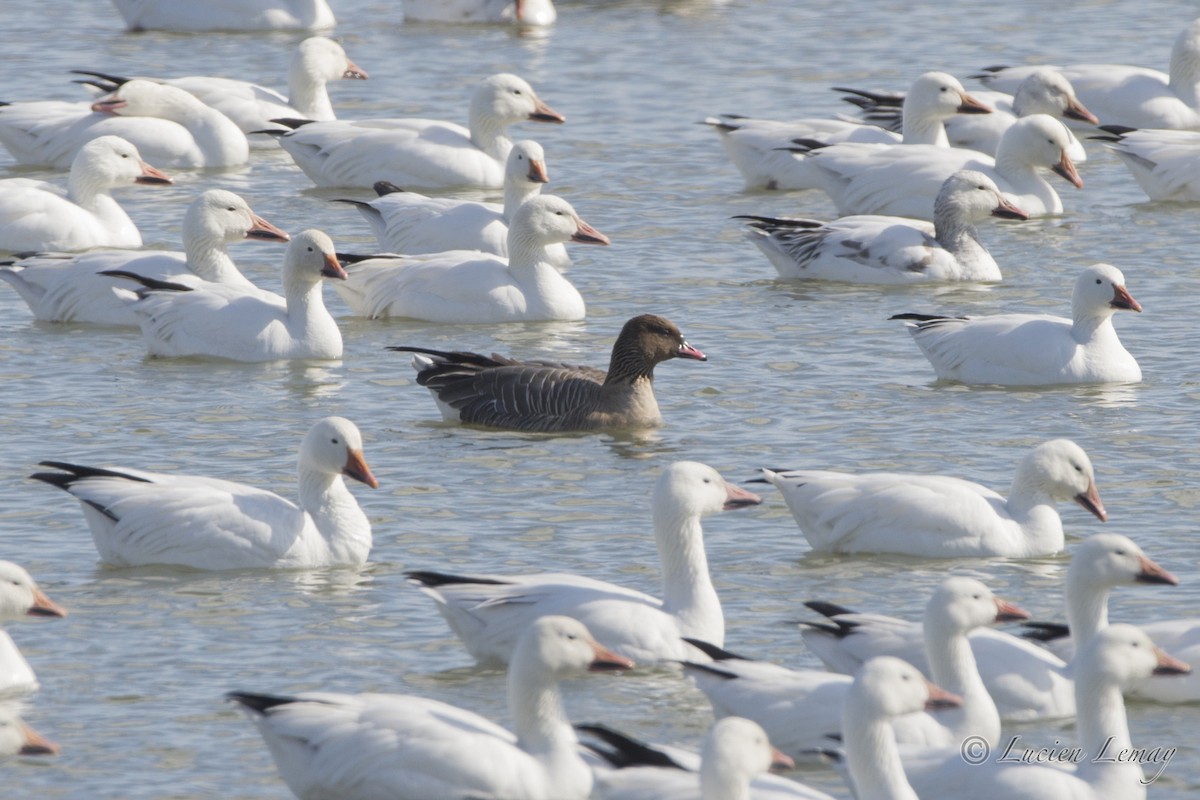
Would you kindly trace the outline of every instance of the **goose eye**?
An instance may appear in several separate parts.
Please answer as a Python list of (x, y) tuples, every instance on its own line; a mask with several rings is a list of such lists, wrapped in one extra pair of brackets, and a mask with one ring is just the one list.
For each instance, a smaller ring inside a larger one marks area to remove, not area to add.
[(233, 207), (227, 207), (226, 210), (231, 212), (235, 212), (237, 208)]
[(308, 252), (314, 252), (313, 247), (310, 246), (306, 248)]
[(977, 594), (975, 594), (974, 596), (973, 594), (973, 599), (977, 600), (981, 599), (981, 595)]
[(1098, 285), (1100, 285), (1103, 283), (1102, 279), (1096, 279), (1095, 283)]
[(567, 634), (566, 638), (570, 641), (574, 641), (578, 639), (577, 635), (571, 634)]
[(1126, 551), (1122, 548), (1120, 548), (1116, 550), (1115, 549), (1114, 553), (1121, 556), (1126, 555)]
[(518, 89), (517, 90), (513, 90), (513, 94), (518, 96), (522, 96), (522, 91)]
[(332, 444), (339, 444), (339, 440), (336, 438), (332, 438), (331, 441)]
[(706, 484), (711, 484), (711, 479), (707, 478), (706, 478), (702, 481)]
[(128, 160), (129, 156), (130, 155), (126, 154), (121, 154), (121, 157)]

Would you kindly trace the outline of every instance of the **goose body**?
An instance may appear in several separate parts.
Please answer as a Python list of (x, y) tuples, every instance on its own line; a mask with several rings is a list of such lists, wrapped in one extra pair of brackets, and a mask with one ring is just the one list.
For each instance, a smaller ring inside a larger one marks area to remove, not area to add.
[(578, 741), (563, 708), (559, 682), (584, 672), (631, 668), (633, 663), (598, 644), (581, 622), (551, 615), (535, 621), (520, 638), (508, 671), (508, 695), (515, 734), (476, 714), (449, 704), (412, 695), (305, 693), (289, 698), (238, 692), (229, 695), (246, 710), (263, 737), (286, 784), (302, 800), (337, 797), (343, 800), (461, 800), (490, 797), (512, 800), (586, 800), (593, 786), (592, 773), (580, 755)]
[(362, 456), (362, 436), (352, 422), (341, 417), (329, 417), (314, 424), (300, 446), (298, 504), (270, 491), (215, 478), (157, 473), (125, 468), (96, 468), (57, 462), (42, 462), (60, 471), (35, 474), (31, 477), (62, 489), (78, 499), (102, 561), (117, 566), (171, 564), (206, 570), (262, 568), (313, 568), (364, 564), (372, 543), (370, 523), (341, 478), (345, 475), (375, 488), (378, 484)]
[(933, 226), (918, 220), (884, 216), (848, 216), (829, 222), (790, 218), (742, 217), (749, 220), (746, 235), (768, 258), (784, 278), (878, 284), (901, 284), (935, 281), (998, 281), (1002, 277), (998, 266), (979, 239), (975, 224), (989, 215), (1023, 220), (1029, 216), (1003, 197), (993, 181), (981, 173), (964, 169), (948, 177), (935, 201)]
[(684, 636), (722, 643), (725, 626), (719, 600), (709, 576), (701, 526), (702, 516), (762, 502), (757, 496), (724, 481), (714, 468), (694, 462), (680, 461), (669, 466), (660, 477), (655, 490), (653, 512), (655, 536), (662, 569), (663, 599), (606, 582), (568, 574), (545, 573), (513, 576), (489, 575), (460, 576), (436, 572), (410, 572), (407, 577), (438, 604), (439, 610), (476, 660), (483, 663), (507, 663), (522, 632), (537, 618), (547, 614), (567, 615), (583, 622), (616, 651), (641, 663), (697, 656), (696, 652), (682, 640)]
[(491, 357), (467, 352), (447, 352), (403, 346), (388, 349), (413, 353), (418, 384), (429, 388), (445, 420), (498, 428), (545, 432), (657, 426), (663, 422), (653, 391), (653, 369), (658, 363), (675, 357), (705, 361), (707, 356), (687, 343), (673, 322), (654, 315), (641, 315), (628, 320), (614, 344), (607, 373), (596, 368), (543, 361), (520, 361), (495, 355)]
[(1121, 130), (1107, 139), (1109, 149), (1116, 153), (1149, 198), (1155, 201), (1186, 202), (1200, 201), (1200, 132), (1187, 130)]
[(1141, 311), (1141, 306), (1127, 291), (1123, 274), (1112, 265), (1098, 264), (1084, 270), (1076, 281), (1072, 299), (1072, 319), (1044, 315), (1012, 314), (961, 318), (904, 314), (892, 318), (910, 320), (909, 331), (941, 379), (971, 384), (992, 384), (1008, 386), (1029, 386), (1086, 383), (1140, 382), (1142, 375), (1136, 360), (1119, 341), (1111, 318), (1117, 310)]
[[(960, 696), (963, 704), (952, 712), (937, 715), (913, 714), (893, 722), (898, 742), (927, 747), (954, 747), (968, 737), (979, 737), (993, 747), (1000, 741), (1000, 715), (982, 679), (966, 635), (972, 630), (994, 623), (1029, 618), (1028, 613), (994, 596), (986, 586), (972, 578), (952, 577), (941, 584), (926, 606), (923, 641), (934, 682)], [(842, 707), (852, 681), (848, 676), (810, 670), (795, 671), (763, 662), (749, 661), (717, 654), (716, 664), (689, 664), (688, 672), (713, 705), (716, 717), (743, 716), (761, 724), (776, 745), (793, 758), (806, 758), (829, 746), (829, 735), (841, 732)]]
[(227, 244), (250, 239), (279, 242), (289, 241), (287, 233), (253, 213), (244, 199), (226, 190), (209, 190), (193, 201), (184, 217), (182, 233), (185, 252), (125, 250), (99, 250), (75, 255), (47, 253), (27, 257), (0, 267), (0, 278), (14, 287), (39, 321), (138, 327), (138, 318), (127, 303), (118, 298), (111, 289), (119, 282), (105, 273), (117, 271), (150, 279), (194, 286), (207, 281), (258, 291), (240, 272), (228, 254)]
[(112, 0), (130, 31), (160, 30), (181, 32), (226, 31), (307, 30), (335, 27), (336, 19), (326, 0), (208, 0), (201, 4), (180, 3), (175, 0)]
[(576, 288), (560, 273), (551, 247), (568, 242), (608, 245), (609, 239), (582, 220), (565, 200), (545, 194), (531, 199), (517, 208), (507, 234), (508, 258), (474, 251), (456, 250), (419, 256), (369, 258), (347, 265), (347, 279), (335, 287), (345, 303), (358, 315), (374, 318), (402, 317), (447, 323), (485, 323), (519, 321), (579, 320), (585, 318), (585, 303)]
[(19, 163), (64, 168), (69, 167), (76, 154), (85, 143), (100, 136), (115, 135), (132, 142), (143, 158), (161, 167), (206, 168), (241, 166), (249, 159), (249, 145), (244, 134), (227, 116), (205, 104), (184, 90), (146, 80), (133, 79), (91, 104), (54, 101), (19, 102), (0, 108), (0, 141)]
[[(1001, 631), (979, 629), (970, 634), (969, 641), (982, 681), (1004, 720), (1064, 719), (1075, 716), (1074, 665), (1020, 637)], [(810, 603), (810, 607), (829, 617), (829, 623), (804, 623), (801, 631), (807, 645), (826, 665), (837, 672), (852, 673), (867, 659), (879, 655), (895, 655), (919, 667), (925, 674), (932, 674), (927, 654), (922, 647), (922, 628), (919, 624), (879, 614), (862, 614), (825, 603)], [(1128, 537), (1109, 533), (1091, 535), (1075, 548), (1067, 574), (1065, 598), (1069, 618), (1079, 621), (1082, 630), (1095, 629), (1102, 617), (1107, 625), (1107, 595), (1112, 588), (1124, 585), (1157, 584), (1173, 585), (1177, 580), (1149, 558)]]
[[(273, 89), (242, 80), (210, 76), (192, 76), (150, 80), (182, 89), (229, 118), (246, 134), (277, 127), (271, 120), (279, 118), (297, 118), (321, 121), (337, 119), (328, 93), (327, 82), (343, 79), (366, 79), (368, 74), (349, 59), (341, 45), (331, 39), (319, 36), (304, 39), (293, 53), (289, 67), (287, 96)], [(105, 73), (77, 71), (81, 74), (93, 76), (95, 84), (108, 91), (113, 91), (131, 79), (111, 76)], [(278, 146), (274, 139), (260, 136), (250, 140), (253, 147)]]
[(404, 0), (403, 7), (405, 21), (414, 21), (450, 23), (504, 23), (537, 26), (552, 25), (556, 20), (556, 12), (552, 0)]
[[(1097, 126), (1100, 122), (1078, 99), (1070, 82), (1054, 69), (1043, 68), (1032, 71), (1017, 87), (1013, 95), (995, 91), (976, 92), (974, 96), (993, 109), (993, 113), (985, 115), (955, 115), (944, 122), (950, 146), (969, 149), (995, 156), (1002, 134), (1020, 117), (1039, 113)], [(844, 98), (861, 107), (867, 121), (896, 130), (901, 123), (901, 110), (904, 94), (890, 95), (850, 90), (852, 96)], [(1074, 163), (1086, 161), (1087, 155), (1081, 142), (1068, 130), (1070, 142), (1067, 152)]]
[(105, 136), (91, 141), (82, 147), (73, 160), (66, 191), (47, 183), (25, 179), (0, 179), (0, 249), (17, 252), (49, 250), (70, 251), (102, 247), (141, 247), (142, 239), (137, 227), (110, 193), (112, 189), (134, 184), (165, 184), (173, 182), (168, 176), (143, 161), (134, 145), (117, 137)]
[[(504, 181), (504, 201), (502, 205), (442, 197), (430, 197), (414, 192), (403, 191), (382, 183), (374, 187), (382, 195), (371, 202), (345, 201), (354, 205), (370, 225), (381, 248), (390, 253), (430, 254), (451, 250), (476, 250), (507, 258), (509, 224), (518, 207), (528, 200), (539, 195), (542, 187), (548, 180), (543, 149), (535, 142), (526, 140), (515, 143), (507, 159)], [(563, 243), (546, 245), (546, 261), (557, 267), (565, 267), (570, 261)]]
[(202, 283), (196, 287), (145, 280), (135, 275), (126, 275), (144, 287), (135, 292), (116, 290), (138, 318), (150, 357), (205, 357), (247, 362), (258, 362), (285, 359), (336, 359), (342, 356), (342, 339), (337, 324), (324, 305), (321, 292), (323, 278), (342, 279), (346, 276), (335, 256), (332, 241), (323, 233), (312, 228), (297, 235), (289, 245), (282, 270), (283, 296), (223, 283)]
[(428, 119), (379, 119), (375, 120), (311, 122), (279, 136), (280, 145), (292, 156), (298, 166), (318, 185), (369, 188), (381, 180), (408, 189), (440, 189), (467, 187), (500, 189), (503, 185), (505, 162), (513, 143), (506, 133), (509, 125), (520, 121), (562, 122), (566, 119), (543, 103), (528, 83), (515, 75), (501, 73), (483, 80), (472, 94), (468, 127)]
[(990, 177), (1009, 200), (1034, 217), (1062, 213), (1063, 205), (1056, 191), (1039, 173), (1039, 169), (1051, 169), (1079, 188), (1083, 185), (1067, 152), (1069, 146), (1068, 131), (1059, 121), (1042, 113), (1016, 120), (1003, 135), (995, 158), (967, 149), (949, 147), (840, 144), (815, 148), (804, 145), (797, 147), (820, 172), (820, 187), (828, 193), (841, 214), (879, 214), (931, 219), (935, 198), (946, 178), (963, 168), (978, 171)]
[[(1049, 67), (1059, 72), (1073, 85), (1081, 101), (1105, 124), (1141, 128), (1193, 129), (1200, 127), (1200, 19), (1195, 19), (1177, 37), (1170, 57), (1169, 74), (1142, 67), (1107, 64), (1089, 64)], [(977, 75), (986, 85), (1010, 92), (1032, 72), (1044, 66), (992, 67)]]
[(729, 115), (708, 118), (704, 121), (716, 129), (729, 156), (745, 179), (747, 189), (807, 189), (820, 187), (820, 176), (803, 157), (787, 152), (796, 139), (816, 140), (829, 143), (922, 144), (944, 147), (948, 145), (944, 122), (959, 113), (987, 113), (990, 109), (967, 93), (957, 79), (947, 73), (931, 72), (920, 76), (912, 85), (903, 112), (903, 130), (900, 136), (879, 127), (846, 120), (809, 119), (786, 122), (753, 119)]
[(1021, 558), (1051, 555), (1062, 551), (1064, 544), (1062, 524), (1054, 504), (1072, 499), (1104, 521), (1108, 519), (1094, 482), (1092, 465), (1083, 449), (1069, 440), (1057, 439), (1038, 445), (1019, 463), (1008, 499), (985, 487), (956, 477), (889, 473), (847, 473), (811, 470), (775, 471), (763, 469), (765, 480), (779, 489), (813, 551), (843, 553), (886, 552), (931, 557), (998, 556)]

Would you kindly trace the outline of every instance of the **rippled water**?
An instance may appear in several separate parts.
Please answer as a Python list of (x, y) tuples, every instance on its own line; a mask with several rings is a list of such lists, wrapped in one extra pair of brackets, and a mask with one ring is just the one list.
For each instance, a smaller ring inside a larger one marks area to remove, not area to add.
[[(1179, 2), (963, 3), (634, 0), (561, 0), (558, 26), (541, 37), (486, 27), (404, 26), (394, 1), (343, 0), (336, 34), (372, 80), (336, 85), (333, 100), (342, 116), (422, 115), (462, 120), (471, 84), (493, 71), (517, 71), (570, 122), (518, 129), (546, 146), (553, 189), (614, 241), (611, 248), (576, 248), (570, 275), (590, 305), (585, 324), (477, 327), (352, 320), (332, 291), (326, 294), (347, 340), (343, 362), (254, 366), (144, 360), (141, 341), (128, 333), (34, 324), (14, 292), (0, 287), (0, 379), (5, 384), (0, 475), (1, 556), (24, 563), (73, 614), (64, 621), (11, 628), (44, 685), (29, 719), (64, 747), (59, 758), (3, 764), (4, 798), (287, 798), (254, 728), (220, 700), (227, 689), (420, 692), (505, 719), (501, 674), (476, 670), (431, 605), (400, 576), (404, 568), (576, 571), (653, 591), (657, 584), (647, 491), (661, 466), (679, 458), (707, 461), (738, 482), (766, 465), (956, 473), (1004, 490), (1023, 452), (1048, 437), (1071, 436), (1091, 453), (1111, 523), (1183, 580), (1180, 588), (1122, 588), (1112, 595), (1113, 619), (1134, 620), (1194, 614), (1200, 597), (1195, 519), (1200, 490), (1195, 343), (1195, 208), (1148, 203), (1117, 159), (1090, 142), (1082, 192), (1058, 183), (1068, 210), (1063, 218), (984, 229), (1007, 280), (997, 287), (868, 289), (784, 283), (728, 217), (738, 213), (833, 214), (819, 193), (747, 193), (702, 116), (723, 111), (781, 118), (843, 111), (829, 85), (901, 88), (930, 67), (964, 75), (989, 63), (1106, 60), (1165, 68), (1172, 40), (1195, 10)], [(333, 413), (358, 422), (380, 490), (354, 489), (375, 524), (373, 561), (360, 571), (211, 574), (101, 568), (75, 501), (26, 477), (40, 459), (119, 464), (236, 478), (292, 493), (296, 445), (312, 420)], [(1040, 617), (1058, 616), (1065, 558), (937, 562), (906, 558), (813, 558), (777, 494), (768, 489), (764, 506), (708, 520), (708, 551), (729, 624), (729, 648), (792, 665), (817, 666), (791, 625), (811, 597), (915, 617), (947, 569), (978, 576)], [(402, 356), (381, 349), (399, 343), (451, 346), (601, 364), (623, 320), (645, 310), (669, 315), (711, 361), (664, 364), (657, 389), (667, 426), (646, 436), (529, 436), (445, 427)], [(1116, 325), (1146, 374), (1139, 387), (1006, 391), (935, 385), (929, 365), (890, 314), (910, 310), (968, 313), (1032, 309), (1066, 314), (1076, 271), (1100, 259), (1120, 266), (1146, 313), (1120, 315)], [(64, 71), (85, 68), (146, 74), (224, 74), (282, 86), (294, 36), (128, 34), (103, 0), (0, 4), (5, 41), (3, 100), (79, 97)], [(362, 194), (314, 189), (284, 154), (255, 154), (250, 169), (181, 175), (175, 188), (129, 190), (122, 196), (150, 245), (176, 247), (181, 211), (198, 190), (220, 185), (245, 194), (260, 214), (291, 231), (320, 226), (345, 250), (374, 249), (366, 224), (331, 198)], [(710, 720), (703, 696), (670, 675), (579, 680), (568, 688), (575, 719), (601, 720), (648, 739), (693, 745)], [(1180, 748), (1152, 795), (1181, 797), (1200, 786), (1197, 708), (1131, 707), (1135, 743)], [(238, 263), (255, 279), (274, 286), (281, 248), (252, 242), (237, 248)], [(1086, 536), (1102, 526), (1076, 506), (1062, 509), (1069, 535)], [(844, 795), (833, 774), (814, 770), (803, 778)], [(1071, 733), (1035, 727), (1027, 734), (1048, 742)]]

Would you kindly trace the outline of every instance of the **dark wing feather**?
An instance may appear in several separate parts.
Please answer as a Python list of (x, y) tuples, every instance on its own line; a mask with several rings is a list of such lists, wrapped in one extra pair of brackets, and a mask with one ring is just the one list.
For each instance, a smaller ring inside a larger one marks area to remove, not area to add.
[(470, 376), (458, 376), (445, 380), (431, 379), (426, 385), (436, 390), (440, 400), (457, 409), (463, 422), (510, 429), (533, 431), (558, 431), (578, 429), (599, 400), (604, 373), (597, 370), (535, 364), (522, 364), (481, 370)]

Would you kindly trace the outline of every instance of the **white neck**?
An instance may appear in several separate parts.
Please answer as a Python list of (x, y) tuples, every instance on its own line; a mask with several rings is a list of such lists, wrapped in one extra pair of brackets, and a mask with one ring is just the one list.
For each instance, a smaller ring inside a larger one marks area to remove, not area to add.
[(324, 542), (329, 554), (328, 561), (338, 564), (360, 564), (366, 561), (372, 544), (370, 523), (340, 475), (315, 470), (301, 465), (298, 474), (299, 504), (311, 517)]
[(995, 158), (996, 170), (1009, 185), (1009, 189), (1001, 188), (1017, 195), (1031, 195), (1037, 198), (1045, 205), (1048, 214), (1060, 214), (1063, 209), (1061, 201), (1053, 187), (1041, 176), (1037, 170), (1024, 159), (1019, 156), (1014, 147), (1006, 137), (1002, 137), (998, 146)]
[(733, 765), (723, 763), (723, 759), (706, 757), (701, 762), (700, 778), (701, 800), (751, 800), (750, 777), (742, 770)]
[(496, 119), (491, 113), (479, 111), (472, 109), (469, 122), (470, 138), (471, 142), (500, 163), (505, 162), (512, 148), (513, 144), (506, 131), (507, 125)]
[(939, 712), (936, 719), (952, 731), (957, 742), (968, 736), (980, 736), (987, 740), (989, 746), (995, 747), (1000, 738), (1001, 724), (997, 708), (981, 678), (973, 652), (965, 632), (946, 622), (927, 618), (924, 624), (925, 649), (934, 683), (961, 697), (963, 702), (960, 708)]
[(290, 66), (288, 79), (289, 93), (289, 104), (305, 118), (318, 121), (330, 121), (336, 118), (328, 93), (326, 80), (314, 74), (300, 63)]
[(1081, 570), (1068, 569), (1065, 594), (1067, 619), (1076, 654), (1080, 652), (1094, 637), (1098, 632), (1108, 627), (1107, 601), (1110, 590), (1107, 585), (1098, 585), (1081, 574)]
[(655, 508), (653, 516), (655, 538), (661, 564), (663, 610), (676, 618), (682, 635), (723, 646), (725, 629), (723, 615), (719, 599), (711, 580), (704, 545), (700, 517)]
[(862, 707), (852, 691), (847, 697), (843, 711), (843, 742), (854, 794), (858, 800), (920, 800), (907, 780), (891, 726), (884, 720), (871, 718)]
[(1115, 310), (1108, 306), (1097, 309), (1073, 309), (1073, 318), (1072, 335), (1080, 344), (1111, 337), (1116, 339), (1116, 333), (1111, 321)]
[(528, 317), (552, 319), (583, 319), (586, 305), (578, 291), (551, 262), (545, 245), (514, 233), (514, 229), (510, 227), (508, 239), (509, 258), (508, 269), (524, 296), (524, 312)]
[(561, 797), (585, 797), (589, 794), (592, 778), (590, 769), (578, 754), (578, 740), (564, 710), (558, 683), (539, 665), (530, 664), (531, 655), (519, 648), (514, 653), (508, 673), (509, 708), (519, 747), (539, 761), (547, 771), (547, 784)]
[(982, 277), (990, 277), (996, 266), (993, 258), (979, 240), (977, 229), (960, 209), (948, 203), (938, 202), (935, 207), (934, 215), (935, 237), (945, 250), (954, 256), (958, 262), (964, 279), (970, 280), (978, 275)]
[(1180, 46), (1182, 42), (1173, 49), (1169, 69), (1169, 88), (1189, 106), (1193, 108), (1200, 106), (1200, 56), (1187, 46)]
[(206, 235), (185, 235), (184, 244), (188, 268), (204, 280), (247, 288), (255, 287), (239, 270), (229, 254), (226, 243), (222, 237)]
[(911, 113), (906, 104), (902, 111), (902, 140), (904, 144), (924, 144), (945, 147), (950, 146), (943, 119), (939, 116), (932, 116), (928, 114)]
[(1132, 749), (1124, 701), (1120, 688), (1082, 670), (1084, 674), (1076, 676), (1075, 690), (1077, 711), (1076, 726), (1084, 757), (1078, 767), (1077, 776), (1095, 787), (1101, 797), (1125, 800), (1134, 800), (1145, 797), (1146, 789), (1140, 782), (1145, 776), (1139, 763), (1119, 760), (1119, 753)]
[(293, 340), (307, 342), (312, 350), (324, 354), (310, 357), (340, 357), (342, 346), (341, 334), (337, 324), (324, 305), (321, 281), (311, 282), (300, 280), (289, 280), (285, 275), (283, 287), (287, 311), (287, 329)]
[(1030, 553), (1059, 552), (1065, 545), (1062, 523), (1053, 499), (1040, 485), (1019, 471), (1014, 478), (1005, 506), (1011, 518), (1021, 526), (1021, 542)]
[(505, 182), (504, 189), (503, 211), (502, 215), (505, 222), (510, 223), (515, 212), (523, 203), (532, 198), (540, 195), (543, 184), (522, 180), (510, 180)]
[(161, 116), (185, 127), (204, 157), (206, 166), (217, 166), (241, 164), (247, 161), (249, 154), (249, 145), (245, 135), (228, 117), (198, 101), (194, 103), (174, 103), (169, 105)]
[(114, 231), (126, 230), (136, 237), (136, 246), (141, 246), (140, 234), (133, 222), (124, 210), (111, 195), (111, 187), (93, 175), (79, 174), (83, 172), (73, 170), (69, 176), (67, 197), (81, 208), (91, 213), (108, 229)]

